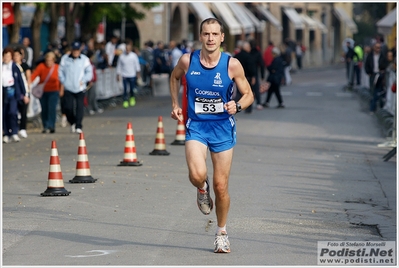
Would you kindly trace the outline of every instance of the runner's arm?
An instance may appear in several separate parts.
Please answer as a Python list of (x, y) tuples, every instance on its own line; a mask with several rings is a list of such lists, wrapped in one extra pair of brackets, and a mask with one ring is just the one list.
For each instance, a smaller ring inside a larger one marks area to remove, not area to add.
[[(250, 106), (254, 102), (254, 97), (250, 86), (247, 80), (242, 66), (240, 62), (235, 58), (231, 58), (229, 65), (229, 76), (233, 79), (236, 84), (238, 89), (242, 96), (238, 102), (239, 102), (243, 110)], [(226, 104), (225, 108), (229, 114), (233, 114), (237, 113), (235, 101), (231, 101)]]
[(190, 59), (190, 54), (184, 54), (179, 60), (177, 64), (173, 70), (170, 77), (170, 90), (172, 102), (172, 108), (171, 117), (176, 120), (182, 121), (183, 120), (182, 111), (181, 107), (180, 107), (178, 98), (180, 87), (180, 80), (185, 74), (188, 68)]

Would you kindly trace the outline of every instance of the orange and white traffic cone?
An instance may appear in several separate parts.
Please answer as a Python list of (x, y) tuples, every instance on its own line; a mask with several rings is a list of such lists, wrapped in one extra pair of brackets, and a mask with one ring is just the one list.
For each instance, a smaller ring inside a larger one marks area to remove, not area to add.
[(153, 151), (149, 153), (151, 154), (149, 155), (169, 155), (170, 153), (166, 151), (166, 148), (164, 134), (163, 124), (162, 120), (162, 116), (159, 116), (158, 119), (158, 125), (156, 137), (155, 142), (155, 147)]
[(127, 132), (125, 140), (124, 159), (117, 165), (120, 166), (141, 166), (142, 164), (137, 159), (136, 149), (135, 144), (133, 131), (132, 126), (133, 125), (129, 122), (127, 125)]
[(86, 146), (83, 131), (80, 135), (79, 139), (78, 156), (76, 167), (76, 173), (75, 177), (71, 180), (68, 181), (71, 183), (93, 183), (98, 179), (94, 179), (91, 175)]
[(176, 136), (175, 141), (172, 142), (171, 145), (185, 145), (185, 128), (184, 121), (182, 121), (178, 120), (178, 122), (176, 132)]
[(58, 153), (58, 152), (55, 141), (52, 141), (51, 148), (50, 164), (49, 168), (48, 179), (48, 184), (47, 188), (45, 192), (41, 193), (41, 196), (65, 196), (70, 194), (71, 192), (66, 190), (64, 187), (63, 177), (62, 175)]

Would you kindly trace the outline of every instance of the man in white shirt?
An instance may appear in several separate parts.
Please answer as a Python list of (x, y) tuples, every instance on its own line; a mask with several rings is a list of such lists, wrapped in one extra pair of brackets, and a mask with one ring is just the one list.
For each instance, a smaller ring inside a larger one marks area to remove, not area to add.
[[(136, 103), (134, 91), (134, 88), (136, 84), (137, 78), (140, 78), (141, 67), (139, 61), (137, 54), (132, 51), (133, 45), (131, 40), (126, 40), (126, 52), (121, 54), (119, 57), (116, 68), (117, 78), (118, 83), (122, 77), (124, 91), (123, 96), (123, 107), (127, 109), (129, 106), (135, 106)], [(130, 91), (130, 98), (128, 102), (127, 87), (129, 83)]]
[(112, 66), (113, 60), (114, 59), (117, 42), (118, 40), (116, 36), (112, 36), (110, 41), (106, 43), (105, 50), (106, 53), (108, 57), (108, 65), (111, 66)]
[(172, 69), (177, 65), (178, 61), (183, 54), (182, 52), (177, 46), (176, 42), (173, 40), (171, 40), (169, 44), (169, 48), (171, 52), (170, 55), (170, 61), (172, 64)]

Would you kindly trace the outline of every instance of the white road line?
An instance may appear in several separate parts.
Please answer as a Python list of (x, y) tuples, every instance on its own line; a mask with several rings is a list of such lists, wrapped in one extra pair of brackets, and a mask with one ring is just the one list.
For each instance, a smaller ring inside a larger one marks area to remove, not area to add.
[(306, 95), (312, 97), (318, 97), (323, 95), (323, 93), (321, 92), (306, 92)]
[(336, 92), (336, 96), (339, 97), (350, 97), (353, 95), (350, 93), (340, 92)]
[(289, 92), (281, 92), (281, 95), (284, 96), (289, 96), (293, 95), (293, 93), (288, 91)]
[(117, 250), (93, 250), (89, 251), (85, 251), (88, 253), (95, 252), (99, 253), (97, 254), (79, 255), (71, 256), (73, 255), (65, 255), (65, 257), (77, 258), (92, 257), (96, 257), (111, 254), (117, 252)]

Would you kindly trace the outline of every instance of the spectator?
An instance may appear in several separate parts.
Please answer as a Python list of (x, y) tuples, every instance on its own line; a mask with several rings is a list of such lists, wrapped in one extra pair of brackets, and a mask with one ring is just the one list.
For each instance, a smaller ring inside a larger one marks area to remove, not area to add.
[[(251, 49), (250, 53), (253, 58), (254, 59), (256, 64), (255, 63), (256, 68), (255, 75), (256, 81), (255, 79), (255, 84), (253, 85), (255, 97), (257, 105), (256, 108), (259, 110), (263, 109), (262, 102), (261, 103), (260, 84), (260, 80), (264, 80), (265, 78), (265, 73), (264, 62), (262, 58), (262, 56), (258, 48), (257, 48), (255, 40), (251, 39), (249, 43), (250, 43)], [(259, 73), (261, 77), (261, 79), (259, 79), (259, 78)]]
[(25, 56), (24, 54), (24, 58), (29, 67), (32, 68), (33, 58), (33, 50), (30, 46), (30, 41), (29, 37), (24, 37), (22, 43), (25, 48), (27, 52)]
[(365, 63), (365, 71), (369, 76), (369, 80), (371, 95), (372, 97), (370, 101), (370, 114), (374, 114), (376, 110), (377, 104), (380, 100), (380, 96), (382, 88), (382, 83), (385, 70), (387, 66), (387, 60), (385, 56), (381, 51), (381, 43), (376, 42), (373, 47), (373, 51), (368, 54)]
[[(252, 55), (250, 54), (251, 50), (250, 42), (246, 41), (245, 40), (242, 44), (242, 47), (240, 51), (235, 57), (241, 64), (244, 70), (244, 73), (246, 78), (248, 82), (251, 87), (252, 92), (254, 95), (256, 80), (256, 61)], [(253, 104), (249, 105), (245, 111), (245, 113), (251, 113), (252, 111), (252, 105)], [(238, 101), (242, 96), (238, 91), (235, 99)]]
[(268, 45), (264, 52), (263, 57), (264, 62), (266, 67), (269, 67), (271, 64), (273, 60), (273, 57), (272, 50), (274, 46), (272, 42), (270, 40), (268, 44)]
[(348, 87), (352, 89), (353, 83), (354, 63), (354, 59), (355, 53), (353, 47), (352, 47), (350, 42), (347, 42), (347, 51), (345, 55), (346, 69), (347, 72), (346, 73), (348, 83)]
[(290, 44), (291, 44), (289, 40), (287, 40), (284, 44), (285, 51), (284, 52), (282, 55), (284, 67), (284, 71), (285, 85), (289, 85), (292, 84), (292, 79), (290, 74), (292, 58), (292, 53), (293, 51)]
[(169, 44), (169, 48), (171, 52), (170, 53), (171, 70), (172, 71), (175, 66), (176, 66), (178, 61), (183, 54), (181, 50), (177, 47), (176, 41), (172, 40), (171, 40)]
[(60, 82), (58, 76), (59, 65), (56, 62), (56, 57), (54, 52), (47, 52), (44, 57), (45, 61), (44, 63), (40, 63), (35, 70), (32, 75), (32, 81), (34, 81), (37, 77), (41, 78), (39, 83), (43, 83), (47, 77), (49, 77), (44, 87), (43, 95), (40, 99), (42, 109), (41, 116), (43, 127), (42, 133), (55, 133), (55, 127), (57, 112), (56, 108), (59, 101), (59, 98), (63, 93)]
[(105, 51), (105, 42), (103, 41), (98, 44), (98, 48), (96, 51), (96, 58), (97, 68), (103, 70), (107, 68), (108, 68), (108, 56), (106, 52)]
[(96, 95), (96, 89), (97, 91), (96, 84), (97, 78), (95, 64), (94, 66), (93, 60), (95, 57), (95, 55), (91, 49), (87, 53), (87, 57), (88, 57), (92, 66), (93, 72), (93, 76), (92, 80), (88, 83), (87, 88), (86, 95), (88, 102), (89, 114), (92, 115), (96, 113), (96, 112), (100, 114), (103, 113), (103, 109), (99, 108), (98, 105)]
[(118, 38), (116, 36), (112, 36), (110, 41), (107, 42), (105, 46), (105, 51), (107, 55), (108, 59), (108, 66), (112, 66), (113, 60), (115, 55), (115, 51), (117, 46)]
[(141, 50), (141, 55), (143, 59), (147, 62), (148, 66), (148, 68), (144, 69), (142, 73), (143, 82), (148, 86), (151, 84), (151, 74), (154, 62), (153, 49), (153, 42), (150, 40), (145, 43), (145, 45), (144, 49)]
[(283, 60), (281, 56), (280, 50), (276, 47), (275, 46), (272, 50), (273, 59), (272, 64), (268, 67), (269, 75), (267, 79), (267, 80), (270, 84), (270, 86), (265, 103), (264, 102), (263, 107), (269, 107), (269, 102), (273, 93), (275, 94), (278, 100), (278, 104), (277, 108), (284, 108), (283, 100), (281, 96), (280, 89), (280, 85), (282, 80), (284, 76), (284, 69)]
[(59, 79), (64, 88), (64, 101), (66, 117), (71, 126), (71, 133), (82, 133), (82, 124), (84, 113), (84, 99), (86, 86), (92, 79), (93, 73), (92, 66), (88, 57), (80, 53), (80, 42), (74, 42), (72, 45), (72, 51), (70, 55), (64, 55), (61, 60), (58, 73)]
[(296, 44), (295, 50), (296, 60), (297, 66), (299, 70), (302, 69), (302, 59), (304, 51), (303, 52), (303, 47), (302, 43), (298, 41)]
[[(357, 42), (354, 48), (354, 56), (353, 60), (354, 66), (354, 71), (353, 80), (356, 76), (356, 85), (359, 86), (360, 86), (361, 82), (361, 71), (363, 60), (363, 50), (362, 48)], [(354, 84), (354, 82), (352, 79), (352, 84)]]
[(153, 71), (155, 74), (159, 74), (164, 73), (170, 74), (170, 66), (168, 54), (164, 47), (164, 43), (160, 40), (157, 44), (157, 48), (154, 51), (154, 64)]
[(19, 128), (18, 123), (18, 112), (17, 103), (22, 100), (26, 105), (29, 101), (29, 99), (26, 95), (25, 96), (26, 92), (22, 76), (20, 70), (17, 66), (12, 60), (13, 54), (13, 50), (10, 48), (5, 48), (2, 53), (3, 57), (2, 74), (2, 84), (3, 94), (2, 98), (3, 102), (3, 119), (3, 143), (9, 143), (10, 141), (19, 142), (18, 132)]
[[(23, 79), (26, 92), (25, 96), (30, 97), (29, 92), (30, 92), (29, 88), (29, 84), (31, 77), (31, 70), (27, 63), (22, 61), (24, 57), (24, 53), (22, 48), (18, 48), (14, 50), (13, 59), (14, 62), (20, 70)], [(28, 137), (26, 130), (27, 120), (27, 112), (28, 104), (22, 101), (18, 101), (18, 109), (21, 116), (19, 126), (19, 133), (21, 137), (26, 138)]]
[[(137, 54), (132, 51), (133, 47), (132, 41), (128, 40), (126, 43), (126, 52), (120, 55), (116, 68), (117, 78), (118, 83), (122, 77), (124, 91), (123, 96), (123, 107), (127, 108), (130, 106), (135, 106), (136, 102), (134, 90), (136, 83), (136, 79), (140, 77), (141, 68)], [(127, 90), (128, 84), (130, 91), (130, 98), (128, 102), (128, 97)]]

